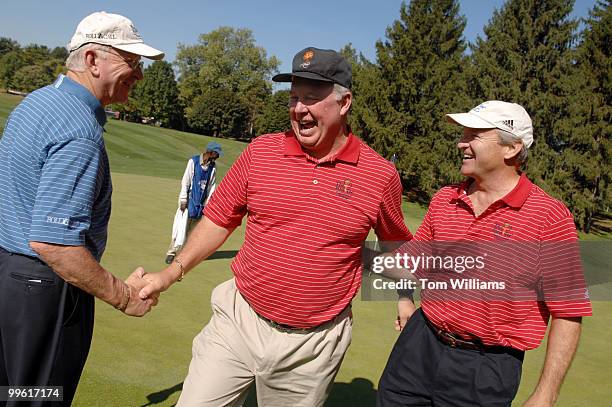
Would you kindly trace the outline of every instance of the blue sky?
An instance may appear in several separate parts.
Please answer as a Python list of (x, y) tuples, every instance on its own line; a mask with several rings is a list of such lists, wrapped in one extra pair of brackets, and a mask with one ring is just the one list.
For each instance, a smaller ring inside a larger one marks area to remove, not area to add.
[[(280, 72), (290, 71), (292, 58), (295, 53), (306, 46), (339, 49), (349, 42), (371, 60), (375, 59), (375, 41), (384, 38), (386, 28), (399, 17), (401, 0), (315, 0), (300, 2), (273, 0), (201, 0), (175, 1), (141, 0), (104, 1), (92, 0), (58, 0), (52, 1), (14, 0), (3, 0), (0, 14), (0, 35), (15, 39), (21, 44), (37, 43), (53, 47), (66, 45), (80, 20), (91, 12), (103, 10), (124, 15), (131, 19), (147, 43), (166, 52), (166, 60), (174, 61), (178, 43), (195, 44), (200, 33), (205, 33), (224, 25), (251, 29), (258, 45), (264, 47), (270, 55), (274, 55), (281, 60)], [(460, 0), (461, 11), (467, 18), (467, 25), (464, 34), (467, 41), (474, 41), (477, 35), (482, 35), (482, 29), (492, 15), (494, 9), (502, 6), (504, 0)], [(574, 16), (586, 17), (596, 0), (577, 0), (574, 9)]]

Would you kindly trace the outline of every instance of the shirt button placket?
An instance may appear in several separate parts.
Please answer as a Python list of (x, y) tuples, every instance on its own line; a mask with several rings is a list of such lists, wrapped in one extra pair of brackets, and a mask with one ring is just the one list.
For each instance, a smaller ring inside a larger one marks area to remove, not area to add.
[(316, 186), (319, 182), (318, 176), (319, 176), (321, 164), (319, 163), (320, 164), (316, 164), (313, 169), (313, 179), (312, 183)]
[(317, 196), (319, 192), (318, 188), (316, 187), (318, 186), (320, 181), (319, 178), (319, 169), (320, 165), (319, 164), (315, 164), (312, 170), (312, 181), (311, 179), (312, 186), (312, 192), (313, 196)]

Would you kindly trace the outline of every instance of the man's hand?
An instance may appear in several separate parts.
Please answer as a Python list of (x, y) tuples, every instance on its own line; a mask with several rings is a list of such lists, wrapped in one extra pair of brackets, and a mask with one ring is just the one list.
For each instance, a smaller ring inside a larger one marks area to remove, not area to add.
[(130, 290), (130, 299), (124, 312), (125, 314), (139, 317), (144, 315), (151, 310), (152, 306), (157, 306), (159, 294), (153, 295), (144, 300), (139, 297), (139, 291), (149, 283), (142, 278), (146, 273), (142, 267), (138, 267), (126, 280), (125, 282), (128, 286)]
[(413, 301), (409, 298), (405, 297), (401, 297), (398, 301), (397, 307), (398, 309), (398, 316), (395, 322), (395, 328), (398, 332), (402, 330), (405, 326), (408, 320), (416, 310), (416, 307)]
[(180, 205), (180, 210), (183, 211), (186, 209), (187, 209), (187, 203), (185, 203), (181, 202)]
[(165, 291), (171, 286), (174, 281), (172, 277), (169, 273), (163, 271), (156, 273), (149, 273), (144, 275), (142, 280), (146, 282), (146, 285), (140, 289), (139, 296), (142, 299), (150, 299), (157, 298), (161, 292)]
[[(149, 283), (141, 289), (138, 296), (143, 300), (150, 299), (169, 288), (173, 284), (187, 274), (190, 270), (217, 250), (223, 243), (235, 228), (235, 227), (228, 229), (217, 225), (205, 216), (201, 220), (192, 232), (188, 241), (185, 247), (169, 266), (164, 270), (158, 273), (144, 274), (143, 279)], [(180, 262), (178, 258), (180, 255)]]

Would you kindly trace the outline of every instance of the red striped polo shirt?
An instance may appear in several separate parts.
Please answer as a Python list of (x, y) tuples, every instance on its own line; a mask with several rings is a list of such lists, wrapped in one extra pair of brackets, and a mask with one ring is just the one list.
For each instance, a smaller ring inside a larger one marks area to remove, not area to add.
[[(415, 241), (467, 241), (506, 242), (544, 242), (553, 250), (559, 247), (576, 246), (570, 243), (577, 241), (577, 234), (571, 213), (561, 202), (552, 198), (540, 188), (532, 184), (523, 173), (516, 187), (504, 197), (490, 205), (480, 216), (476, 217), (471, 201), (466, 191), (470, 181), (442, 188), (432, 199), (427, 213), (415, 236)], [(488, 301), (428, 301), (426, 291), (422, 296), (422, 308), (425, 314), (436, 326), (465, 338), (479, 337), (485, 345), (495, 345), (512, 347), (521, 350), (533, 349), (539, 345), (545, 334), (549, 317), (567, 317), (590, 316), (592, 312), (590, 301), (583, 291), (580, 299), (563, 300), (517, 301), (494, 300)], [(564, 253), (554, 253), (546, 259), (551, 260), (538, 265), (546, 288), (546, 276), (552, 276), (564, 269), (558, 262), (569, 262), (568, 254), (574, 258), (577, 268), (565, 268), (575, 274), (577, 269), (579, 276), (560, 276), (560, 280), (568, 278), (584, 282), (578, 254), (566, 249)], [(496, 266), (497, 273), (519, 273), (520, 265), (529, 262), (530, 252), (525, 255), (507, 259), (507, 263)]]
[(371, 228), (384, 240), (410, 240), (412, 236), (405, 225), (401, 208), (401, 183), (394, 165), (383, 158), (351, 133), (339, 153), (321, 162), (304, 152), (292, 132), (262, 135), (251, 143), (229, 170), (205, 209), (205, 215), (218, 226), (232, 228), (240, 225), (243, 216), (248, 215), (244, 243), (231, 265), (239, 291), (257, 313), (276, 322), (300, 328), (310, 328), (333, 319), (351, 302), (361, 285), (361, 247)]

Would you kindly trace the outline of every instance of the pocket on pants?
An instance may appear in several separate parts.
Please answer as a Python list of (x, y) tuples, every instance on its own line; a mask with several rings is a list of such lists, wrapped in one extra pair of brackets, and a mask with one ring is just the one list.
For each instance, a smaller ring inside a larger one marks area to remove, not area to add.
[(333, 329), (337, 331), (334, 343), (334, 351), (330, 353), (330, 361), (339, 357), (341, 360), (349, 347), (352, 341), (352, 336), (353, 320), (352, 315), (348, 315), (348, 316), (337, 324)]
[(67, 285), (67, 289), (65, 302), (63, 326), (66, 327), (74, 324), (80, 321), (81, 314), (79, 311), (80, 305), (81, 307), (80, 301), (81, 293), (80, 289), (70, 285)]
[(212, 290), (211, 295), (211, 306), (216, 307), (214, 306), (219, 306), (226, 302), (226, 298), (227, 298), (230, 290), (236, 290), (233, 279), (230, 279), (218, 285)]
[(15, 272), (11, 272), (9, 275), (12, 280), (17, 284), (20, 285), (24, 292), (29, 295), (35, 295), (43, 293), (53, 288), (56, 284), (55, 280), (47, 277), (43, 277), (36, 275)]
[(519, 360), (508, 354), (485, 354), (479, 368), (474, 382), (475, 392), (481, 405), (500, 406), (505, 405), (510, 406), (517, 392), (519, 387), (522, 368), (522, 364)]

